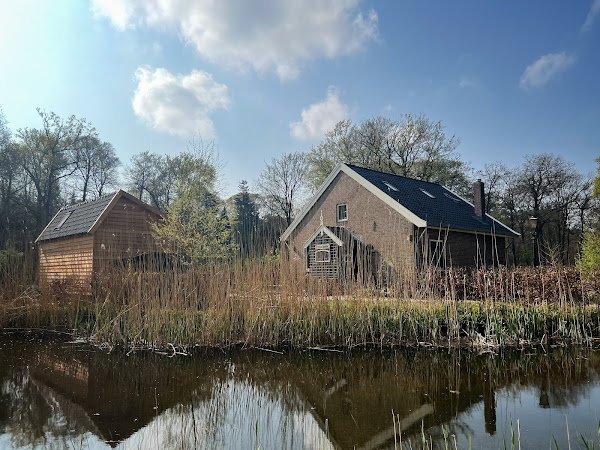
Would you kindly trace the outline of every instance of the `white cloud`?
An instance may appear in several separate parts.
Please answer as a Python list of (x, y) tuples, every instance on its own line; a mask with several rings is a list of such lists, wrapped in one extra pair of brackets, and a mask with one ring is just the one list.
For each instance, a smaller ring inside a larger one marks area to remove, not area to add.
[(600, 13), (600, 0), (593, 0), (592, 4), (587, 16), (584, 24), (582, 25), (581, 30), (583, 32), (589, 31), (592, 27), (596, 16)]
[(226, 67), (241, 70), (251, 68), (259, 72), (275, 72), (283, 80), (296, 78), (304, 62), (319, 58), (333, 58), (362, 50), (368, 42), (378, 38), (378, 16), (373, 9), (363, 12), (359, 10), (359, 0), (339, 0), (333, 1), (311, 0), (266, 0), (233, 2), (210, 0), (92, 0), (92, 12), (97, 17), (106, 17), (119, 29), (143, 25), (177, 33), (187, 43), (193, 45), (200, 54), (210, 61)]
[(95, 17), (108, 17), (111, 21), (119, 30), (123, 30), (132, 26), (131, 19), (134, 14), (136, 6), (132, 2), (117, 0), (92, 0), (91, 8)]
[(520, 87), (522, 88), (539, 87), (544, 85), (553, 77), (569, 68), (575, 61), (575, 57), (572, 55), (565, 52), (548, 54), (541, 57), (526, 68), (520, 80)]
[(213, 76), (203, 71), (193, 70), (189, 75), (173, 74), (163, 68), (152, 69), (147, 67), (139, 67), (135, 74), (138, 84), (133, 97), (132, 104), (135, 114), (151, 127), (174, 135), (191, 136), (197, 133), (204, 138), (214, 138), (214, 125), (208, 114), (217, 109), (227, 109), (230, 103), (227, 86), (214, 81)]
[(347, 118), (349, 114), (347, 106), (340, 102), (337, 91), (333, 88), (329, 88), (326, 99), (319, 103), (313, 104), (302, 110), (301, 114), (302, 120), (297, 122), (290, 122), (290, 135), (295, 138), (300, 139), (309, 139), (322, 138), (326, 132), (332, 130), (337, 123), (342, 120)]
[(477, 83), (473, 80), (463, 77), (459, 80), (459, 87), (463, 88), (472, 87), (476, 86)]

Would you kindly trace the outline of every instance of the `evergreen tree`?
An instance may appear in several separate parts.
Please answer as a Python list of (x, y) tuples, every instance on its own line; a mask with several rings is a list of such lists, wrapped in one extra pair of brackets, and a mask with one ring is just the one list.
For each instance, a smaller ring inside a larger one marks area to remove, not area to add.
[(248, 184), (246, 180), (242, 180), (239, 185), (240, 192), (234, 197), (235, 216), (233, 220), (233, 234), (242, 258), (252, 257), (256, 255), (256, 232), (259, 221), (259, 217), (257, 207), (252, 198), (249, 192)]

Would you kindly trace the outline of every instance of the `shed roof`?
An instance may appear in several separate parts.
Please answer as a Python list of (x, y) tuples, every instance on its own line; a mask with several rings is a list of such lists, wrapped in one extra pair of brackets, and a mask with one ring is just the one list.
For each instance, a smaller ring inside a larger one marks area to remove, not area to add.
[(37, 242), (66, 237), (93, 232), (93, 228), (114, 205), (120, 197), (125, 197), (130, 200), (145, 207), (156, 214), (161, 215), (160, 211), (148, 205), (124, 191), (119, 189), (119, 191), (105, 195), (96, 199), (61, 208), (46, 227), (41, 233), (36, 240)]
[(423, 181), (386, 173), (349, 164), (339, 164), (333, 171), (314, 196), (282, 235), (281, 240), (287, 239), (300, 222), (325, 192), (327, 188), (335, 179), (339, 173), (343, 172), (402, 215), (416, 226), (421, 228), (428, 227), (441, 228), (451, 230), (499, 235), (512, 237), (520, 235), (488, 214), (485, 220), (475, 214), (473, 204), (440, 184)]

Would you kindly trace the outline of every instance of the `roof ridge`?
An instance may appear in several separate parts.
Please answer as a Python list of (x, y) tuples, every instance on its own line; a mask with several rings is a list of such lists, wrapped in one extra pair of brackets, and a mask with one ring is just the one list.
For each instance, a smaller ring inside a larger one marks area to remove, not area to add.
[(346, 163), (346, 165), (352, 168), (357, 168), (374, 172), (395, 177), (397, 177), (413, 181), (415, 181), (435, 185), (445, 188), (443, 184), (436, 182), (428, 181), (419, 179), (391, 173), (366, 167), (358, 166), (358, 165)]
[(102, 195), (102, 196), (93, 199), (80, 202), (74, 204), (61, 207), (58, 212), (61, 212), (69, 209), (73, 209), (80, 206), (94, 202), (104, 199), (108, 197), (113, 197), (120, 191), (118, 190), (111, 193)]

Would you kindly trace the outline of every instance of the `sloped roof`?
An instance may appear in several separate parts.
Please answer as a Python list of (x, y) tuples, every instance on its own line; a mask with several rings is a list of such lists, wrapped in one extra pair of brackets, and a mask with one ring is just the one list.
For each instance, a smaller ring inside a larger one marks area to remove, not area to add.
[(120, 190), (119, 191), (105, 195), (96, 199), (64, 207), (57, 213), (35, 241), (37, 242), (77, 235), (82, 234), (90, 233), (95, 224), (102, 218), (103, 213), (108, 212), (120, 197), (125, 197), (130, 200), (145, 207), (155, 213), (161, 215), (160, 211), (146, 204), (124, 191)]
[[(352, 165), (346, 165), (351, 169), (391, 198), (397, 201), (410, 211), (425, 221), (429, 227), (434, 227), (510, 236), (518, 236), (515, 232), (488, 214), (485, 221), (474, 213), (474, 205), (440, 184), (423, 181), (385, 173)], [(396, 192), (392, 187), (397, 188)]]
[(488, 214), (485, 221), (475, 214), (473, 204), (441, 185), (377, 171), (348, 164), (339, 164), (333, 171), (314, 196), (282, 235), (281, 240), (287, 239), (303, 218), (310, 210), (341, 171), (345, 173), (418, 227), (434, 227), (452, 230), (500, 235), (512, 237), (520, 235)]

